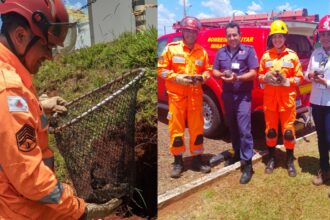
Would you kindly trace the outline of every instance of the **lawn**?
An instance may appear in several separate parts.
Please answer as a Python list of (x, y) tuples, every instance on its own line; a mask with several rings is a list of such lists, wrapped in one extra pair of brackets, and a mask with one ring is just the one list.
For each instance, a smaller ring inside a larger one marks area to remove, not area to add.
[(259, 161), (254, 165), (255, 173), (250, 183), (246, 185), (239, 185), (240, 172), (236, 171), (222, 178), (179, 201), (159, 210), (158, 215), (159, 219), (196, 219), (200, 220), (219, 219), (240, 219), (244, 220), (255, 219), (306, 219), (321, 220), (330, 219), (330, 200), (327, 195), (330, 190), (329, 184), (317, 187), (311, 183), (313, 176), (317, 173), (318, 167), (318, 156), (316, 134), (298, 142), (296, 148), (296, 157), (295, 164), (298, 171), (297, 177), (293, 178), (288, 176), (285, 166), (285, 151), (277, 149), (277, 156), (278, 162), (273, 174), (270, 175), (264, 174), (265, 161)]

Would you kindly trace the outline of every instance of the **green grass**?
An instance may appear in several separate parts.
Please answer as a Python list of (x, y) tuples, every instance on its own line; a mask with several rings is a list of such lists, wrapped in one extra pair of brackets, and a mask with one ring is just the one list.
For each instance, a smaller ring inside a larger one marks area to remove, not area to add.
[(320, 220), (329, 219), (330, 215), (330, 200), (327, 195), (330, 190), (329, 186), (325, 185), (317, 187), (312, 184), (311, 181), (318, 168), (318, 153), (316, 145), (316, 137), (311, 137), (313, 144), (307, 143), (302, 143), (297, 145), (296, 152), (297, 159), (295, 163), (298, 173), (297, 177), (293, 178), (288, 176), (286, 168), (284, 168), (285, 161), (284, 157), (280, 163), (283, 167), (277, 167), (271, 175), (264, 174), (264, 165), (261, 161), (254, 165), (255, 173), (250, 183), (246, 185), (239, 185), (240, 172), (237, 171), (205, 187), (201, 190), (185, 199), (178, 204), (179, 208), (174, 210), (161, 210), (159, 214), (159, 219), (196, 219), (200, 220), (219, 219), (237, 219), (248, 220), (261, 219), (280, 220), (284, 219), (293, 220), (299, 219), (314, 220)]
[[(62, 55), (57, 57), (52, 61), (46, 61), (39, 71), (34, 77), (34, 83), (39, 94), (46, 93), (59, 95), (69, 101), (82, 95), (114, 79), (122, 73), (128, 70), (141, 67), (147, 68), (147, 71), (141, 81), (141, 88), (138, 93), (137, 102), (137, 106), (136, 123), (147, 123), (156, 130), (156, 112), (157, 92), (156, 65), (157, 57), (156, 53), (157, 45), (157, 30), (153, 28), (143, 33), (124, 33), (112, 42), (108, 43), (96, 44), (89, 48), (84, 48), (64, 56)], [(55, 146), (55, 141), (50, 134), (50, 147), (55, 151), (55, 159), (56, 173), (58, 178), (65, 181), (69, 179), (65, 167), (65, 163)]]
[(138, 111), (137, 115), (138, 119), (143, 119), (155, 125), (156, 117), (155, 113), (157, 94), (156, 64), (157, 58), (156, 52), (157, 46), (156, 37), (157, 39), (157, 33), (156, 29), (151, 29), (143, 33), (125, 33), (112, 42), (108, 43), (98, 44), (91, 47), (78, 50), (68, 55), (57, 57), (54, 62), (46, 61), (38, 73), (34, 78), (34, 82), (39, 93), (49, 92), (53, 92), (63, 97), (69, 101), (84, 94), (89, 91), (102, 85), (110, 80), (115, 78), (121, 73), (130, 69), (144, 67), (149, 68), (142, 81), (142, 86), (138, 96)]
[(64, 158), (60, 155), (59, 151), (55, 146), (55, 142), (54, 137), (53, 135), (49, 135), (49, 141), (50, 147), (53, 151), (54, 153), (56, 176), (59, 180), (60, 181), (68, 181), (69, 179), (69, 177), (66, 168)]

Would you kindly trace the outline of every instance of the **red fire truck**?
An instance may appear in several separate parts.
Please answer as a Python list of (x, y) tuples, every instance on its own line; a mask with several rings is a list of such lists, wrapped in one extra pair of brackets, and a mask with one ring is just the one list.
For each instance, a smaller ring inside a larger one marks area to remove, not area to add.
[[(225, 30), (225, 25), (230, 21), (234, 21), (240, 24), (242, 36), (241, 42), (250, 45), (254, 46), (259, 60), (264, 52), (270, 47), (270, 42), (268, 36), (270, 29), (269, 27), (272, 21), (277, 18), (286, 22), (289, 32), (286, 41), (287, 46), (297, 52), (304, 70), (306, 70), (310, 56), (313, 50), (313, 44), (312, 40), (319, 20), (318, 15), (308, 15), (307, 9), (293, 11), (286, 11), (278, 13), (261, 14), (207, 19), (200, 19), (203, 27), (198, 36), (198, 43), (204, 47), (208, 53), (210, 62), (212, 65), (218, 49), (226, 45)], [(207, 137), (217, 137), (227, 129), (224, 123), (223, 102), (221, 99), (222, 87), (222, 81), (211, 77), (203, 87), (204, 93), (203, 111), (204, 117), (204, 135)], [(297, 113), (297, 118), (304, 116), (304, 113), (308, 112), (309, 98), (311, 87), (310, 83), (305, 82), (296, 88), (298, 94), (296, 99)], [(254, 88), (252, 94), (252, 107), (253, 113), (262, 113), (263, 109), (263, 90), (255, 79)], [(177, 31), (173, 33), (164, 35), (158, 38), (158, 57), (169, 42), (181, 40), (183, 35)], [(158, 108), (168, 110), (166, 89), (164, 80), (158, 76)], [(173, 25), (174, 30), (178, 30), (179, 26), (179, 21)], [(261, 116), (261, 114), (252, 114)]]

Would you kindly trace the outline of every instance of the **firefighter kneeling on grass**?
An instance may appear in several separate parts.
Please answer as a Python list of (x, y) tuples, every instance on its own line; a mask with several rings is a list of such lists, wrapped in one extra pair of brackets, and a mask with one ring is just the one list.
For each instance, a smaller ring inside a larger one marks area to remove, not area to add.
[(166, 87), (169, 100), (169, 110), (168, 114), (170, 137), (170, 151), (174, 158), (174, 164), (171, 176), (173, 178), (179, 178), (183, 170), (183, 153), (185, 152), (184, 137), (185, 124), (187, 120), (190, 137), (190, 151), (193, 157), (193, 168), (203, 173), (210, 173), (210, 167), (202, 163), (201, 155), (203, 152), (203, 122), (204, 122), (202, 109), (203, 99), (203, 94), (202, 85), (209, 77), (209, 71), (208, 56), (206, 52), (200, 45), (196, 44), (197, 35), (201, 27), (201, 23), (197, 18), (191, 17), (186, 17), (180, 22), (183, 39), (183, 41), (173, 42), (167, 45), (158, 62), (158, 76), (166, 80)]
[(263, 55), (260, 62), (259, 77), (259, 81), (264, 87), (264, 108), (266, 127), (266, 142), (269, 152), (269, 159), (264, 172), (268, 174), (272, 173), (275, 166), (275, 147), (277, 143), (278, 133), (278, 125), (280, 120), (283, 137), (283, 140), (287, 155), (287, 167), (289, 176), (294, 177), (297, 175), (294, 165), (294, 155), (295, 137), (294, 122), (296, 118), (296, 87), (303, 78), (302, 68), (297, 55), (293, 50), (287, 48), (285, 44), (285, 39), (288, 32), (286, 24), (280, 20), (275, 20), (270, 27), (270, 35), (273, 47)]
[(0, 5), (0, 11), (2, 22), (0, 40), (0, 141), (0, 219), (13, 219), (17, 220), (30, 219), (91, 219), (107, 215), (112, 208), (106, 205), (86, 204), (83, 199), (73, 196), (73, 190), (68, 186), (58, 181), (54, 173), (54, 158), (53, 153), (48, 147), (48, 138), (47, 134), (48, 124), (45, 112), (63, 112), (67, 109), (60, 104), (65, 104), (64, 100), (58, 97), (44, 98), (39, 103), (32, 81), (32, 75), (36, 74), (41, 64), (44, 60), (52, 58), (52, 48), (62, 45), (69, 29), (73, 25), (68, 22), (68, 15), (62, 0), (1, 0)]

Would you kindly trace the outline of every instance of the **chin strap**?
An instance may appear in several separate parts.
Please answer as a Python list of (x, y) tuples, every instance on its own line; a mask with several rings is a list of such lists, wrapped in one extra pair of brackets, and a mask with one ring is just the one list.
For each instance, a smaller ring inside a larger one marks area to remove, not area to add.
[(5, 31), (4, 34), (10, 47), (12, 51), (18, 58), (24, 66), (26, 66), (25, 61), (25, 57), (28, 52), (31, 48), (40, 38), (36, 36), (34, 36), (26, 47), (24, 53), (22, 54), (18, 54), (17, 50), (12, 41), (8, 32), (9, 31)]

